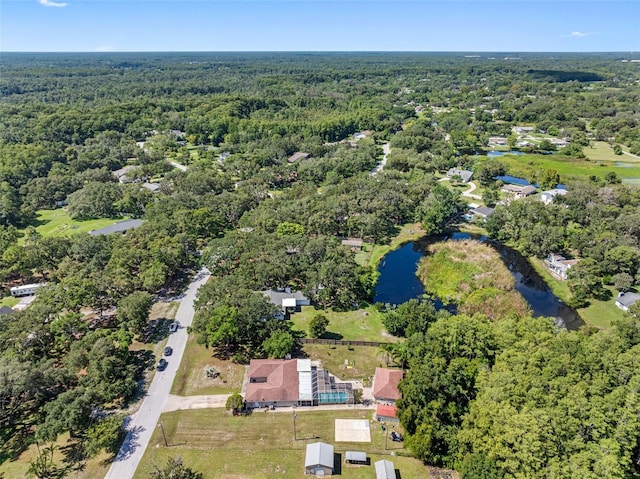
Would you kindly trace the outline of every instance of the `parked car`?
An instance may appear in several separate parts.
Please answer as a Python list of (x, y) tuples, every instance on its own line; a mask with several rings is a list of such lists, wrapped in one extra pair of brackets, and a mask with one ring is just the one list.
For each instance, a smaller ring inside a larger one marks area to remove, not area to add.
[(167, 345), (164, 349), (164, 355), (166, 356), (170, 356), (172, 353), (173, 352), (172, 347), (168, 346)]
[(164, 358), (161, 358), (158, 363), (157, 366), (157, 370), (160, 371), (164, 370), (167, 367), (168, 363)]
[(172, 322), (170, 325), (169, 329), (170, 333), (176, 332), (177, 331), (179, 327), (179, 323), (177, 322)]
[(394, 431), (391, 432), (391, 437), (392, 441), (398, 442), (402, 442), (403, 440), (403, 438), (401, 434)]

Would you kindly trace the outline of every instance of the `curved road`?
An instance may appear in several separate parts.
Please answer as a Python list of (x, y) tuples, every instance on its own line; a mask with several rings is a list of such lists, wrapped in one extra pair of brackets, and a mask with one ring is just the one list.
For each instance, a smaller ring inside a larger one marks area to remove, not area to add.
[(197, 291), (207, 280), (210, 274), (207, 268), (202, 268), (188, 287), (177, 311), (175, 320), (180, 323), (179, 329), (168, 337), (167, 346), (173, 347), (173, 355), (167, 358), (168, 364), (164, 371), (157, 371), (151, 383), (140, 407), (136, 413), (128, 418), (127, 435), (115, 459), (104, 479), (128, 479), (132, 478), (148, 444), (152, 434), (157, 426), (160, 415), (163, 410), (185, 349), (188, 337), (187, 327), (191, 325), (194, 314), (194, 302)]

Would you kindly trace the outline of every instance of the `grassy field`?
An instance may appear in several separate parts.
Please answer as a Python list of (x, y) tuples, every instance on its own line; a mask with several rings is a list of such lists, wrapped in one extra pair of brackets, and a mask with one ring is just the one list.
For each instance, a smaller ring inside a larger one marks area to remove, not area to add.
[[(63, 477), (66, 479), (92, 479), (104, 477), (110, 464), (111, 457), (105, 453), (101, 454), (87, 461), (80, 469), (68, 468)], [(37, 458), (37, 446), (34, 444), (25, 451), (14, 461), (6, 461), (0, 465), (0, 477), (8, 479), (34, 477), (28, 475), (29, 464)], [(69, 435), (65, 434), (60, 436), (55, 445), (56, 449), (53, 460), (58, 468), (64, 468), (66, 464), (65, 461), (65, 453), (69, 451), (72, 444), (69, 440)], [(40, 444), (41, 450), (50, 444)]]
[[(498, 159), (506, 165), (510, 174), (517, 177), (530, 178), (543, 169), (555, 169), (560, 175), (562, 182), (574, 177), (595, 176), (603, 179), (608, 172), (615, 172), (618, 177), (624, 180), (640, 178), (640, 163), (635, 163), (633, 158), (626, 155), (617, 158), (613, 161), (591, 161), (571, 159), (558, 155), (523, 155), (519, 156), (507, 155)], [(616, 166), (616, 162), (624, 162), (626, 166)]]
[(19, 303), (19, 298), (16, 298), (12, 296), (8, 296), (1, 299), (0, 300), (0, 307), (4, 306), (11, 307), (12, 307)]
[[(69, 236), (78, 233), (84, 233), (107, 226), (117, 221), (128, 219), (123, 217), (108, 219), (100, 219), (80, 221), (72, 220), (67, 213), (66, 209), (60, 209), (51, 210), (38, 210), (35, 228), (38, 233), (44, 237), (53, 236)], [(23, 237), (18, 241), (21, 245), (24, 241)]]
[(398, 339), (387, 334), (382, 322), (383, 314), (372, 306), (354, 311), (341, 312), (317, 310), (313, 306), (302, 307), (302, 311), (291, 315), (292, 322), (295, 329), (308, 332), (311, 319), (319, 314), (326, 316), (329, 320), (328, 333), (325, 337), (336, 339), (370, 341), (394, 341)]
[(339, 454), (340, 476), (346, 479), (369, 479), (375, 476), (373, 466), (348, 466), (344, 464), (345, 450), (355, 450), (365, 451), (373, 462), (385, 458), (393, 461), (402, 478), (430, 478), (429, 471), (420, 461), (407, 457), (391, 456), (392, 452), (399, 454), (406, 452), (401, 444), (388, 440), (385, 450), (385, 434), (378, 423), (371, 422), (371, 443), (334, 443), (334, 422), (335, 418), (350, 419), (372, 419), (372, 411), (365, 410), (325, 411), (296, 411), (296, 435), (299, 440), (294, 440), (292, 415), (290, 411), (278, 412), (255, 411), (251, 416), (234, 418), (221, 409), (175, 411), (161, 416), (169, 447), (164, 447), (160, 428), (155, 431), (134, 478), (143, 479), (147, 477), (154, 464), (164, 464), (169, 457), (180, 456), (185, 464), (203, 473), (206, 479), (263, 479), (275, 477), (286, 479), (299, 479), (304, 477), (305, 446), (310, 442), (323, 441), (333, 445), (335, 453)]
[[(240, 392), (244, 375), (244, 367), (227, 360), (222, 360), (213, 356), (214, 350), (198, 343), (192, 333), (189, 338), (185, 352), (179, 369), (174, 381), (171, 392), (173, 394), (186, 396), (195, 395), (208, 395)], [(220, 373), (219, 378), (213, 379), (206, 377), (206, 369), (211, 366), (215, 367)]]
[(305, 344), (303, 350), (308, 357), (313, 360), (319, 360), (322, 367), (343, 380), (357, 380), (362, 381), (365, 387), (370, 386), (376, 367), (387, 367), (386, 358), (385, 354), (381, 349), (376, 347), (354, 346), (315, 344)]

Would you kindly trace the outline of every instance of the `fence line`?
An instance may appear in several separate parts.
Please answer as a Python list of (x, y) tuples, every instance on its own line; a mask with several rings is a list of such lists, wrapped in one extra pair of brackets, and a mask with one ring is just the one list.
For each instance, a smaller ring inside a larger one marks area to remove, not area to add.
[(375, 347), (379, 347), (387, 345), (393, 343), (385, 342), (357, 341), (345, 340), (315, 338), (302, 338), (301, 341), (304, 344), (322, 344), (339, 345), (356, 346)]

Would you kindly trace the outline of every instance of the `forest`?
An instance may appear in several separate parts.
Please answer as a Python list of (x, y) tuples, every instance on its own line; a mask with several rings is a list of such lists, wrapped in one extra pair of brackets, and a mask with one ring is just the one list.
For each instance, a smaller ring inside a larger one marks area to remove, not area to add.
[[(440, 182), (451, 167), (473, 170), (480, 204), (496, 208), (483, 227), (490, 236), (535, 259), (556, 253), (579, 259), (567, 279), (570, 306), (580, 307), (640, 288), (640, 172), (640, 78), (640, 66), (620, 54), (524, 54), (516, 61), (499, 55), (471, 57), (451, 54), (371, 53), (3, 54), (0, 81), (0, 286), (7, 305), (11, 286), (45, 282), (28, 308), (0, 316), (0, 464), (13, 460), (32, 443), (49, 444), (65, 433), (75, 440), (77, 463), (102, 451), (118, 451), (125, 410), (139, 397), (154, 360), (141, 346), (155, 335), (147, 320), (153, 301), (172, 292), (203, 264), (213, 277), (200, 291), (193, 330), (201, 342), (241, 364), (255, 357), (279, 357), (300, 347), (290, 322), (273, 319), (274, 308), (259, 291), (287, 287), (305, 292), (319, 309), (345, 311), (371, 303), (377, 278), (376, 266), (360, 261), (340, 240), (358, 237), (368, 244), (386, 245), (406, 223), (419, 222), (428, 236), (445, 235), (469, 205), (455, 181)], [(587, 326), (571, 333), (556, 327), (550, 318), (533, 318), (516, 310), (496, 318), (480, 313), (451, 315), (424, 299), (385, 309), (385, 329), (403, 339), (390, 348), (393, 359), (407, 370), (398, 409), (411, 454), (428, 464), (456, 469), (463, 478), (640, 478), (640, 302), (605, 330)], [(520, 176), (549, 188), (564, 184), (568, 191), (550, 204), (527, 200), (501, 201), (502, 175)], [(95, 235), (73, 231), (85, 222), (142, 219), (142, 225), (121, 235)], [(44, 231), (43, 213), (64, 210), (66, 227)], [(504, 152), (517, 151), (522, 157), (489, 157), (489, 140), (504, 138)], [(530, 128), (533, 136), (525, 146), (513, 130), (520, 125)], [(593, 156), (599, 147), (606, 159)], [(33, 463), (33, 475), (44, 465)]]

